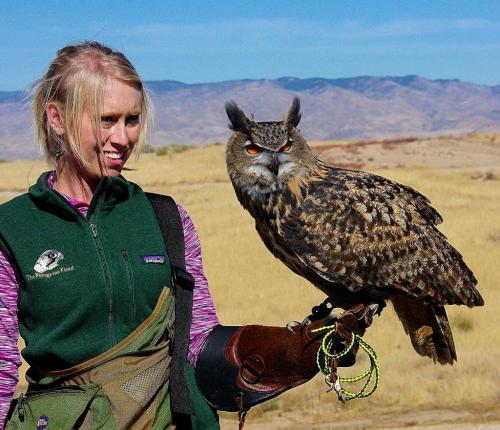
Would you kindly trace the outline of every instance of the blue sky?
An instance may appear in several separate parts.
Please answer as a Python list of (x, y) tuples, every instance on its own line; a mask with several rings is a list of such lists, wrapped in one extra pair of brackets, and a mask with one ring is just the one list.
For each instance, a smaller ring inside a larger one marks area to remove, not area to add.
[(421, 1), (345, 1), (249, 0), (245, 2), (220, 0), (190, 1), (75, 1), (24, 1), (0, 0), (0, 90), (24, 89), (35, 79), (41, 76), (58, 48), (75, 41), (96, 40), (123, 51), (132, 61), (144, 80), (170, 79), (193, 83), (246, 78), (275, 78), (284, 76), (336, 78), (364, 75), (399, 75), (416, 74), (433, 79), (458, 79), (492, 85), (500, 84), (500, 1), (489, 0)]

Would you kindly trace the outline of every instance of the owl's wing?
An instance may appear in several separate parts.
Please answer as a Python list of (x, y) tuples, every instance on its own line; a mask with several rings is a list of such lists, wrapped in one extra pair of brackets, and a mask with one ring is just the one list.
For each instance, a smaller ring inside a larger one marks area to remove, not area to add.
[(353, 292), (368, 286), (402, 291), (414, 297), (433, 303), (445, 304), (460, 303), (472, 306), (482, 300), (475, 288), (476, 280), (458, 253), (435, 227), (442, 219), (435, 209), (431, 207), (427, 198), (411, 188), (368, 173), (330, 168), (322, 179), (310, 182), (307, 196), (300, 206), (290, 211), (280, 222), (278, 233), (287, 246), (305, 266), (327, 281), (341, 284)]

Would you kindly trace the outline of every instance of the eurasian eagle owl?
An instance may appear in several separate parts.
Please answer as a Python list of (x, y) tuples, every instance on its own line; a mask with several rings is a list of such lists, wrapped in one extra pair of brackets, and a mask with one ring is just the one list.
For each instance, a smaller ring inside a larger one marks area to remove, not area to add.
[(226, 158), (228, 173), (240, 203), (254, 217), (257, 231), (269, 250), (293, 271), (307, 279), (331, 298), (337, 306), (346, 308), (358, 303), (384, 305), (389, 298), (416, 351), (421, 355), (430, 357), (442, 364), (456, 361), (456, 352), (444, 305), (483, 306), (483, 299), (475, 287), (478, 283), (458, 252), (435, 227), (442, 220), (427, 198), (411, 188), (370, 173), (329, 166), (315, 157), (297, 127), (301, 117), (299, 101), (296, 97), (282, 122), (254, 122), (234, 102), (226, 103), (226, 109), (233, 134), (227, 143)]

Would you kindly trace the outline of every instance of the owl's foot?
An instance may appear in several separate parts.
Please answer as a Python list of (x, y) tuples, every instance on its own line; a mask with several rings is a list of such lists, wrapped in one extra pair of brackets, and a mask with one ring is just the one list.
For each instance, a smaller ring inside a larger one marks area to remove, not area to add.
[(301, 324), (302, 329), (309, 324), (320, 319), (324, 319), (327, 318), (328, 322), (335, 318), (331, 314), (334, 308), (333, 307), (333, 303), (331, 298), (327, 297), (322, 303), (318, 305), (313, 307), (310, 315), (305, 318), (304, 319)]
[[(381, 312), (383, 305), (373, 303), (367, 306), (363, 304), (357, 304), (347, 309), (335, 306), (332, 299), (329, 297), (319, 305), (312, 308), (312, 313), (299, 324), (298, 322), (288, 322), (287, 329), (294, 332), (298, 327), (301, 333), (305, 333), (311, 324), (316, 323), (321, 320), (324, 327), (334, 323), (335, 327), (336, 349), (341, 350), (352, 342), (352, 334), (363, 336), (367, 328), (372, 324), (373, 316)], [(357, 343), (351, 354), (343, 358), (341, 366), (350, 366), (354, 364), (357, 347)]]
[[(350, 332), (361, 336), (365, 333), (366, 328), (370, 326), (374, 315), (379, 315), (384, 306), (374, 303), (369, 305), (357, 304), (346, 310), (340, 307), (335, 307), (331, 298), (327, 298), (319, 305), (312, 308), (312, 313), (303, 320), (300, 324), (301, 332), (314, 321), (323, 320), (325, 325), (333, 323), (337, 323), (339, 336), (347, 341), (351, 338)], [(287, 325), (289, 329), (296, 326), (298, 322), (294, 322)]]
[(319, 324), (324, 328), (334, 325), (334, 334), (333, 343), (331, 347), (333, 351), (338, 352), (342, 351), (346, 348), (349, 348), (349, 352), (341, 357), (336, 363), (336, 366), (347, 367), (354, 365), (356, 361), (356, 354), (359, 346), (357, 342), (353, 343), (353, 334), (363, 336), (366, 330), (372, 323), (372, 315), (379, 311), (379, 306), (375, 305), (366, 306), (362, 304), (358, 304), (349, 308), (347, 310), (334, 305), (331, 298), (327, 298), (319, 305), (314, 307), (311, 314), (302, 321), (302, 323), (292, 322), (287, 324), (287, 329), (292, 332), (299, 330), (304, 335), (310, 331), (310, 327)]

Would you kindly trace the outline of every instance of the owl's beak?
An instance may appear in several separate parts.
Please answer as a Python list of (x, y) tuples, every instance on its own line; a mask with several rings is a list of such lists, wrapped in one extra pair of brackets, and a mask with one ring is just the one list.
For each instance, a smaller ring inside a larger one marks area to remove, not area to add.
[(277, 153), (273, 153), (271, 156), (271, 162), (269, 168), (271, 172), (278, 176), (279, 168), (279, 164), (278, 155)]

